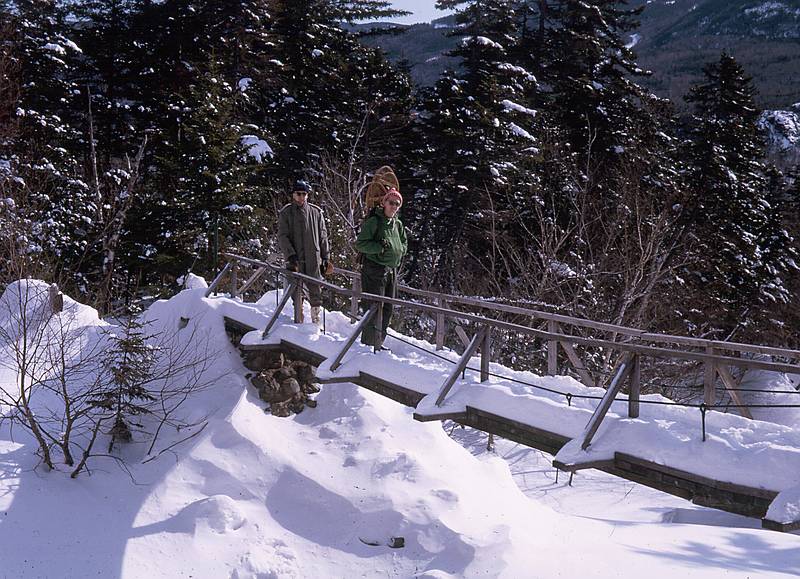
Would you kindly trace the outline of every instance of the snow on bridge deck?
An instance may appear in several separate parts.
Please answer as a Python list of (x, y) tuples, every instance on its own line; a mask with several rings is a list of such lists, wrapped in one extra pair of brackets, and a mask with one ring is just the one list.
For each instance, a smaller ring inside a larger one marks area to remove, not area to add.
[(628, 418), (626, 396), (614, 403), (586, 452), (580, 449), (579, 439), (600, 400), (574, 397), (568, 404), (566, 395), (602, 397), (606, 390), (587, 387), (568, 376), (544, 376), (491, 364), (491, 379), (481, 383), (478, 371), (467, 370), (463, 379), (458, 380), (441, 407), (434, 402), (459, 355), (449, 350), (435, 352), (432, 344), (402, 335), (402, 342), (390, 334), (386, 344), (392, 350), (374, 354), (371, 349), (356, 342), (335, 372), (330, 370), (330, 362), (354, 328), (348, 317), (337, 312), (327, 312), (325, 334), (310, 324), (294, 324), (288, 307), (266, 339), (261, 332), (276, 307), (277, 297), (273, 291), (254, 304), (223, 297), (209, 298), (224, 316), (241, 329), (258, 328), (243, 335), (241, 349), (283, 349), (308, 358), (318, 366), (317, 378), (323, 383), (354, 382), (414, 407), (417, 420), (451, 419), (556, 454), (556, 462), (566, 469), (597, 468), (708, 506), (764, 518), (765, 526), (787, 531), (797, 527), (800, 509), (800, 430), (713, 411), (706, 414), (706, 441), (702, 440), (701, 413), (697, 408), (675, 405), (660, 395), (643, 395), (639, 418)]

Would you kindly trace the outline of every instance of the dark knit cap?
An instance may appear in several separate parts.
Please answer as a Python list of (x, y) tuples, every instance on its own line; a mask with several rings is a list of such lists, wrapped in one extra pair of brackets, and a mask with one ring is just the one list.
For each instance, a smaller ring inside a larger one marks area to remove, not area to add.
[(294, 185), (293, 192), (296, 191), (302, 191), (308, 193), (310, 193), (311, 189), (309, 185), (306, 181), (302, 180), (297, 180)]

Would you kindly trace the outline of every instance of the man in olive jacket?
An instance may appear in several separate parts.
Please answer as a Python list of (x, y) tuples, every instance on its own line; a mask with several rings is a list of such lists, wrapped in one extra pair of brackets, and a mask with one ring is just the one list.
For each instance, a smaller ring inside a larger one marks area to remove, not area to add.
[[(396, 297), (397, 269), (407, 251), (407, 239), (405, 229), (397, 214), (402, 203), (402, 196), (396, 188), (391, 188), (384, 197), (380, 207), (376, 208), (363, 224), (355, 245), (356, 249), (364, 255), (361, 277), (363, 292), (390, 297)], [(361, 334), (361, 343), (373, 346), (378, 350), (384, 349), (383, 344), (387, 328), (390, 322), (393, 308), (392, 304), (383, 304), (381, 326), (378, 327), (376, 320), (366, 326)], [(367, 309), (372, 304), (365, 301), (364, 305)]]
[[(324, 218), (321, 208), (308, 202), (309, 186), (303, 181), (296, 181), (292, 195), (292, 202), (283, 207), (279, 213), (278, 228), (279, 245), (285, 257), (287, 269), (321, 279), (321, 272), (327, 270), (329, 255), (329, 242)], [(307, 283), (303, 291), (311, 306), (312, 323), (319, 324), (321, 300), (321, 286)]]

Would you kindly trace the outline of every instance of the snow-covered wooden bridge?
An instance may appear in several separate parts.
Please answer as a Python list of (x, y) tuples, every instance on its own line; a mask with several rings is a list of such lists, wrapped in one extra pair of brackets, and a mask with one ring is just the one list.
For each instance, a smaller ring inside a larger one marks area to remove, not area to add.
[[(228, 330), (242, 338), (237, 341), (245, 356), (256, 359), (260, 352), (278, 350), (318, 366), (317, 378), (324, 384), (355, 383), (415, 409), (414, 418), (423, 421), (448, 419), (555, 455), (554, 466), (566, 471), (595, 468), (687, 499), (700, 504), (762, 519), (763, 527), (785, 531), (800, 528), (800, 432), (786, 426), (753, 420), (733, 368), (800, 375), (800, 351), (650, 333), (635, 329), (507, 305), (401, 287), (405, 300), (362, 293), (356, 273), (336, 270), (350, 282), (350, 288), (288, 272), (270, 263), (227, 254), (228, 263), (205, 293), (223, 311)], [(381, 313), (377, 304), (361, 315), (358, 303), (363, 298), (429, 314), (433, 321), (431, 344), (392, 332), (386, 341), (392, 352), (375, 352), (356, 342), (364, 326)], [(642, 371), (663, 360), (700, 363), (704, 378), (703, 402), (679, 403), (656, 394), (641, 395)], [(545, 344), (546, 374), (514, 370), (492, 363), (492, 352), (498, 340), (526, 340)], [(344, 299), (346, 314), (332, 308), (326, 312), (322, 333), (310, 324), (302, 324), (302, 284), (320, 284), (332, 299)], [(278, 288), (288, 278), (287, 290), (267, 293), (253, 304), (243, 299), (270, 278)], [(601, 363), (607, 370), (595, 377), (580, 356), (593, 348), (601, 353)], [(451, 331), (463, 345), (462, 354), (444, 347)], [(733, 407), (741, 416), (714, 410)], [(241, 285), (241, 273), (249, 269), (253, 271)], [(227, 294), (217, 293), (224, 282), (230, 288)], [(285, 311), (291, 301), (293, 313)], [(717, 382), (725, 389), (717, 393)], [(569, 370), (579, 381), (566, 375)]]

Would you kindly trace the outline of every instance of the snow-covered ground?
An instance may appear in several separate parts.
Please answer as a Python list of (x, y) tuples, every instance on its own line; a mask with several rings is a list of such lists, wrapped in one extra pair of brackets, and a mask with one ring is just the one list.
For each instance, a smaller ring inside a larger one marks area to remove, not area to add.
[[(493, 453), (485, 450), (486, 436), (473, 430), (412, 420), (413, 410), (348, 383), (321, 387), (316, 406), (288, 419), (263, 413), (263, 405), (247, 382), (238, 352), (226, 340), (221, 315), (237, 305), (229, 300), (204, 300), (200, 287), (153, 305), (147, 313), (152, 330), (173, 328), (187, 321), (207, 331), (215, 362), (208, 371), (215, 384), (188, 401), (180, 411), (194, 418), (209, 416), (204, 430), (148, 462), (143, 439), (122, 447), (117, 455), (126, 459), (127, 471), (112, 457), (94, 457), (89, 472), (71, 480), (65, 471), (45, 472), (38, 464), (32, 441), (19, 429), (0, 428), (0, 577), (206, 577), (211, 578), (344, 577), (640, 577), (790, 577), (800, 574), (800, 536), (760, 530), (757, 521), (695, 506), (684, 501), (595, 471), (577, 472), (571, 486), (563, 473), (556, 482), (549, 455), (501, 440)], [(186, 437), (185, 433), (172, 433), (159, 443), (160, 450)], [(380, 355), (380, 363), (405, 372), (391, 356)], [(101, 324), (87, 307), (83, 320)], [(403, 537), (404, 547), (388, 546)], [(265, 311), (273, 295), (261, 300)], [(299, 330), (313, 338), (310, 326)]]

